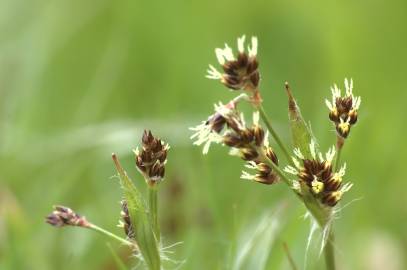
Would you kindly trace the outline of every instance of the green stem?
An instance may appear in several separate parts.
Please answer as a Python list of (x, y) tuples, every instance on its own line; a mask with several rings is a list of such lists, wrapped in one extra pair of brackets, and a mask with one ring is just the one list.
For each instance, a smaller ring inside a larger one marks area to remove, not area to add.
[(334, 235), (332, 229), (331, 227), (327, 241), (325, 245), (324, 250), (326, 265), (326, 269), (329, 270), (334, 270), (336, 269), (335, 264), (334, 245)]
[(137, 246), (133, 243), (112, 233), (104, 229), (93, 224), (90, 224), (89, 229), (92, 229), (96, 231), (112, 238), (124, 244), (132, 247), (136, 247)]
[(340, 161), (342, 149), (345, 141), (343, 138), (338, 135), (337, 137), (336, 150), (337, 152), (335, 162), (334, 170), (337, 172), (340, 166)]
[(149, 186), (148, 189), (148, 201), (150, 213), (151, 222), (154, 234), (155, 234), (158, 244), (160, 241), (160, 230), (158, 220), (158, 210), (157, 187), (156, 185), (154, 186)]
[(291, 157), (287, 149), (284, 145), (283, 143), (276, 132), (273, 128), (270, 121), (266, 114), (262, 105), (259, 105), (258, 107), (260, 114), (261, 117), (270, 133), (283, 152), (286, 157), (287, 161), (290, 165), (293, 165), (293, 162)]

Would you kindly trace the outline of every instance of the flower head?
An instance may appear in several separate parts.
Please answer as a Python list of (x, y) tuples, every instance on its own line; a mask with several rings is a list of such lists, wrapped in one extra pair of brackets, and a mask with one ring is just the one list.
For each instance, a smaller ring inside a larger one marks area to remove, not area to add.
[(253, 113), (253, 121), (251, 126), (247, 126), (244, 116), (236, 108), (236, 99), (225, 105), (221, 104), (215, 106), (215, 113), (200, 125), (190, 129), (196, 132), (190, 137), (197, 140), (193, 144), (198, 145), (204, 144), (203, 151), (205, 155), (212, 143), (221, 143), (231, 148), (230, 153), (241, 158), (248, 163), (246, 167), (256, 171), (253, 175), (243, 170), (241, 178), (251, 180), (265, 184), (271, 184), (277, 181), (278, 177), (273, 170), (267, 163), (272, 162), (278, 166), (278, 159), (273, 149), (269, 146), (268, 139), (268, 133), (266, 133), (259, 123), (259, 112)]
[(341, 96), (341, 90), (335, 85), (331, 88), (332, 94), (332, 102), (326, 99), (326, 104), (330, 111), (329, 116), (330, 119), (335, 125), (338, 135), (345, 139), (349, 134), (351, 126), (357, 122), (358, 112), (359, 107), (361, 102), (361, 98), (353, 96), (353, 83), (352, 78), (349, 82), (346, 78), (345, 83), (346, 92), (344, 96)]
[(46, 222), (51, 225), (56, 227), (73, 226), (86, 227), (90, 227), (91, 224), (86, 220), (86, 218), (76, 213), (71, 209), (67, 207), (63, 206), (54, 206), (54, 210), (51, 214), (46, 217)]
[(122, 209), (120, 215), (121, 213), (121, 218), (123, 219), (119, 221), (119, 225), (118, 226), (123, 228), (128, 239), (133, 239), (135, 238), (135, 234), (133, 226), (129, 214), (127, 201), (123, 200), (122, 202), (121, 200), (121, 207)]
[(142, 137), (142, 147), (140, 151), (138, 148), (134, 151), (135, 155), (136, 165), (139, 170), (144, 176), (148, 184), (152, 186), (162, 181), (164, 177), (165, 171), (165, 166), (167, 159), (167, 154), (170, 146), (160, 139), (153, 136), (150, 131), (145, 130)]
[(236, 109), (238, 103), (243, 99), (248, 99), (247, 95), (243, 94), (233, 99), (225, 105), (220, 102), (214, 105), (214, 112), (206, 121), (202, 121), (202, 123), (195, 127), (189, 129), (195, 132), (190, 138), (195, 140), (194, 145), (204, 145), (203, 150), (203, 154), (207, 154), (212, 143), (223, 143), (222, 133), (225, 129), (225, 127), (233, 127), (238, 128), (240, 124), (238, 120), (240, 116)]
[(311, 159), (306, 159), (299, 149), (294, 150), (295, 156), (292, 160), (296, 167), (289, 166), (285, 167), (285, 171), (298, 177), (298, 186), (301, 192), (309, 192), (323, 204), (330, 207), (335, 206), (339, 201), (344, 193), (350, 189), (352, 185), (351, 183), (343, 184), (342, 178), (345, 174), (346, 166), (345, 164), (338, 172), (334, 172), (332, 165), (332, 161), (335, 155), (335, 147), (331, 147), (324, 157), (321, 153), (317, 153), (314, 141), (310, 142), (310, 150), (312, 157)]
[(220, 48), (214, 49), (219, 63), (222, 67), (223, 73), (218, 71), (214, 66), (209, 65), (208, 73), (206, 77), (212, 79), (220, 80), (225, 86), (233, 90), (238, 90), (242, 89), (247, 90), (253, 90), (257, 88), (260, 80), (260, 75), (258, 69), (257, 53), (258, 41), (256, 37), (251, 37), (251, 46), (248, 46), (246, 53), (245, 49), (245, 36), (238, 38), (237, 45), (238, 43), (238, 52), (237, 56), (234, 55), (232, 50), (226, 43), (223, 49)]

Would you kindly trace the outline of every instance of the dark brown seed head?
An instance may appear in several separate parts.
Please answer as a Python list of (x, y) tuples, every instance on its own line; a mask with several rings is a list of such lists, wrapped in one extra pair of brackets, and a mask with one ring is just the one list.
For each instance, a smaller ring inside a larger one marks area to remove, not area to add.
[(135, 156), (136, 166), (145, 177), (148, 184), (150, 185), (154, 185), (162, 180), (164, 176), (165, 171), (164, 167), (166, 162), (169, 146), (165, 144), (161, 139), (154, 137), (151, 131), (145, 130), (143, 134), (142, 141), (142, 149), (135, 151)]
[(244, 46), (244, 37), (238, 39), (238, 52), (234, 57), (230, 48), (226, 46), (225, 49), (216, 49), (218, 59), (222, 67), (222, 73), (218, 72), (215, 68), (211, 67), (208, 73), (208, 77), (214, 79), (219, 79), (227, 88), (234, 90), (247, 90), (251, 91), (258, 89), (258, 85), (260, 80), (260, 76), (258, 68), (259, 64), (256, 57), (257, 51), (257, 39), (252, 37), (252, 43), (250, 51), (245, 53)]
[(332, 191), (334, 192), (329, 192), (325, 193), (321, 200), (323, 204), (330, 206), (330, 207), (334, 207), (339, 201), (341, 199), (342, 193), (341, 191)]
[(274, 172), (269, 172), (271, 173), (265, 174), (260, 173), (256, 174), (256, 182), (263, 184), (269, 185), (273, 184), (277, 182), (279, 178), (278, 177)]
[(278, 165), (278, 158), (274, 151), (271, 147), (267, 147), (265, 151), (267, 158), (269, 158), (274, 164)]
[(127, 237), (130, 239), (134, 239), (135, 235), (134, 233), (134, 229), (132, 224), (128, 209), (127, 201), (123, 200), (121, 202), (121, 209), (122, 207), (121, 215), (122, 221), (120, 224), (123, 228)]
[(306, 184), (314, 195), (324, 204), (331, 207), (335, 206), (340, 199), (343, 192), (340, 190), (342, 183), (342, 179), (339, 173), (334, 173), (332, 170), (332, 166), (330, 162), (311, 159), (304, 159), (303, 162), (303, 168), (298, 174), (299, 179), (302, 183)]
[(223, 137), (223, 143), (228, 146), (231, 147), (239, 148), (243, 146), (244, 144), (240, 136), (237, 134), (233, 132), (227, 132)]
[(256, 149), (252, 148), (253, 147), (249, 147), (247, 148), (241, 148), (240, 151), (241, 158), (246, 161), (253, 161), (257, 159), (259, 155)]
[(46, 222), (51, 225), (57, 227), (70, 226), (89, 227), (91, 224), (87, 221), (85, 217), (81, 216), (73, 211), (73, 210), (67, 207), (63, 206), (54, 206), (54, 210), (51, 214), (46, 217)]
[(212, 131), (217, 132), (215, 133), (220, 133), (223, 129), (226, 123), (226, 119), (219, 113), (215, 113), (214, 115), (210, 116), (206, 123), (206, 125), (210, 126)]
[(252, 128), (253, 132), (254, 139), (256, 146), (261, 147), (259, 146), (263, 145), (265, 134), (265, 133), (262, 127), (258, 125), (256, 125)]
[(355, 97), (353, 96), (351, 87), (352, 83), (349, 86), (348, 81), (346, 81), (347, 93), (344, 97), (340, 96), (340, 91), (337, 87), (333, 88), (333, 98), (334, 102), (332, 103), (327, 100), (327, 104), (330, 110), (329, 114), (329, 118), (334, 124), (336, 129), (339, 136), (343, 138), (347, 138), (350, 132), (351, 127), (357, 122), (358, 114), (358, 108), (360, 104), (360, 97)]

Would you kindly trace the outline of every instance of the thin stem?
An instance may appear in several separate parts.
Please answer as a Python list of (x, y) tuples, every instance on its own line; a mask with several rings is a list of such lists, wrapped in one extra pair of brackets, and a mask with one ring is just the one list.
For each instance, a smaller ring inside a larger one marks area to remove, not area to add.
[(103, 234), (112, 238), (124, 244), (132, 247), (136, 247), (137, 246), (133, 243), (112, 233), (96, 225), (92, 224), (90, 224), (89, 229), (92, 229)]
[(334, 168), (336, 172), (339, 169), (340, 165), (340, 161), (342, 149), (345, 141), (343, 138), (338, 135), (337, 137), (336, 150), (337, 152), (335, 162), (335, 166)]
[(334, 244), (334, 234), (331, 227), (327, 241), (325, 245), (324, 250), (326, 265), (326, 269), (329, 270), (334, 270), (336, 269), (335, 264)]
[(266, 114), (262, 105), (259, 105), (258, 107), (260, 114), (261, 117), (270, 133), (283, 152), (286, 157), (287, 160), (290, 165), (293, 165), (293, 162), (289, 153), (287, 149), (284, 145), (283, 143), (276, 132), (273, 128), (270, 121)]
[(288, 247), (287, 243), (284, 242), (283, 245), (284, 250), (286, 254), (287, 258), (292, 269), (292, 270), (296, 270), (299, 268), (297, 268), (295, 263), (292, 257)]
[(148, 201), (150, 213), (151, 222), (154, 234), (155, 234), (158, 243), (159, 241), (160, 243), (160, 230), (158, 220), (158, 208), (157, 189), (156, 185), (154, 186), (149, 186), (148, 189)]

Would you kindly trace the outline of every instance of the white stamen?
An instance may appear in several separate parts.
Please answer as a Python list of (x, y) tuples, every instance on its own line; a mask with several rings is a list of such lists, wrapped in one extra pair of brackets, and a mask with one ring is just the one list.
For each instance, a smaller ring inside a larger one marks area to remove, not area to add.
[(295, 148), (294, 151), (294, 153), (298, 158), (303, 160), (304, 159), (305, 159), (299, 148)]
[(223, 50), (223, 54), (224, 58), (228, 61), (232, 61), (235, 60), (234, 57), (232, 49), (225, 43), (225, 48)]
[(263, 142), (264, 147), (269, 147), (269, 134), (268, 129), (265, 133), (265, 134)]
[(313, 158), (314, 159), (316, 159), (316, 152), (315, 141), (313, 140), (311, 140), (311, 143), (309, 145), (310, 151)]
[(296, 168), (300, 169), (301, 167), (300, 162), (294, 157), (292, 157), (292, 160)]
[(338, 173), (342, 178), (345, 174), (346, 170), (346, 168), (347, 164), (345, 162), (342, 167), (340, 169)]
[(216, 48), (215, 51), (216, 56), (218, 61), (220, 65), (223, 65), (225, 62), (223, 50), (224, 49)]
[(209, 65), (209, 70), (208, 68), (206, 78), (213, 79), (217, 80), (222, 78), (222, 74), (214, 67), (211, 65)]
[(325, 103), (329, 110), (332, 111), (334, 107), (328, 99), (325, 99)]
[(240, 150), (236, 148), (231, 148), (229, 152), (229, 155), (233, 156), (237, 156), (240, 157), (241, 155)]
[(332, 162), (332, 161), (334, 157), (336, 152), (335, 147), (336, 146), (332, 146), (328, 151), (326, 154), (326, 159), (328, 162)]
[(319, 151), (318, 156), (321, 162), (325, 161), (324, 160), (323, 156), (321, 152), (320, 153)]
[(259, 125), (259, 121), (260, 117), (259, 115), (259, 111), (257, 111), (253, 113), (253, 124), (255, 125)]
[(353, 81), (351, 78), (350, 83), (346, 77), (344, 81), (346, 90), (346, 96), (352, 96), (353, 86)]
[(293, 175), (298, 175), (298, 170), (295, 168), (289, 165), (287, 165), (284, 169), (284, 171)]
[(245, 35), (241, 36), (243, 37), (238, 38), (238, 51), (241, 53), (245, 52), (244, 51)]
[(354, 183), (349, 183), (349, 182), (347, 183), (343, 186), (342, 187), (340, 190), (343, 194), (344, 193), (348, 191), (352, 188), (353, 184)]
[(241, 179), (254, 180), (255, 178), (255, 176), (248, 173), (249, 172), (243, 171), (242, 172), (242, 173), (240, 177)]
[(357, 110), (359, 109), (361, 102), (361, 97), (355, 97), (354, 96), (353, 101), (352, 107)]
[(222, 142), (222, 136), (219, 134), (212, 131), (211, 126), (207, 125), (205, 121), (204, 120), (201, 124), (195, 127), (189, 129), (196, 132), (189, 138), (193, 139), (197, 139), (192, 143), (195, 145), (204, 145), (203, 150), (203, 154), (207, 154), (209, 150), (211, 143), (218, 143)]
[(246, 163), (245, 166), (245, 167), (251, 169), (255, 169), (253, 170), (257, 169), (257, 165), (254, 161), (250, 161)]
[(297, 191), (299, 192), (301, 191), (301, 187), (299, 181), (295, 180), (293, 180), (292, 183), (292, 189)]
[(248, 51), (249, 57), (255, 57), (257, 55), (258, 41), (257, 37), (252, 37), (251, 40), (251, 45), (252, 43), (251, 47), (248, 47)]

